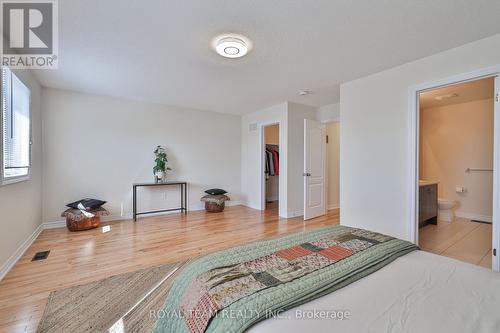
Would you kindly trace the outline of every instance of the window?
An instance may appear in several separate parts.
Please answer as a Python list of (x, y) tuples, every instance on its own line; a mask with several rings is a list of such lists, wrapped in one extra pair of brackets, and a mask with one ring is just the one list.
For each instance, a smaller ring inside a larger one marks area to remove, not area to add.
[(31, 166), (31, 123), (30, 100), (30, 91), (10, 69), (6, 68), (2, 68), (2, 96), (1, 100), (2, 106), (1, 120), (2, 128), (2, 138), (1, 142), (2, 152), (0, 159), (2, 163), (0, 169), (1, 183), (6, 184), (29, 179)]

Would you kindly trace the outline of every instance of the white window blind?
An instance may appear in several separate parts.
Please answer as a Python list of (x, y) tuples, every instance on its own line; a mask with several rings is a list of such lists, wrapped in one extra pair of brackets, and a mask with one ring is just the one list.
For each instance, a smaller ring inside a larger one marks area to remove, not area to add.
[(30, 172), (31, 143), (30, 110), (30, 91), (21, 81), (18, 77), (7, 68), (2, 68), (2, 125), (3, 131), (2, 180), (3, 182), (28, 177)]

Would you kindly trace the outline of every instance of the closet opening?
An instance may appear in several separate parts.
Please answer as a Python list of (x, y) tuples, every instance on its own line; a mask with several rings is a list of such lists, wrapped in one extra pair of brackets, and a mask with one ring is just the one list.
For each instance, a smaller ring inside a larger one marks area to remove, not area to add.
[(280, 183), (280, 157), (280, 124), (272, 124), (264, 127), (264, 142), (265, 146), (264, 153), (264, 167), (265, 189), (265, 207), (266, 213), (271, 213), (279, 216), (279, 205), (280, 197), (279, 193)]

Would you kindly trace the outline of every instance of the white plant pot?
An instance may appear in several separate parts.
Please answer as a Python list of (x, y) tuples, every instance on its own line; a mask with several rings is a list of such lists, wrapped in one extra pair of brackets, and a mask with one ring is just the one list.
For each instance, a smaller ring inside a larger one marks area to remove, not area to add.
[(158, 180), (163, 182), (164, 181), (165, 181), (166, 174), (164, 173), (166, 172), (158, 171), (160, 172), (156, 172), (155, 176), (156, 176)]

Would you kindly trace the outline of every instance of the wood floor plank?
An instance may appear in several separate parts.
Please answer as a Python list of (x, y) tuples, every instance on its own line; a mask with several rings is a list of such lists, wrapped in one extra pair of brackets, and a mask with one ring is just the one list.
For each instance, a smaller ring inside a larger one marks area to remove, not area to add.
[[(99, 280), (113, 275), (135, 271), (139, 269), (183, 260), (232, 246), (293, 232), (308, 230), (328, 225), (339, 224), (339, 210), (330, 210), (327, 215), (304, 222), (302, 217), (288, 219), (278, 218), (276, 204), (263, 212), (240, 206), (229, 207), (222, 213), (211, 214), (203, 211), (191, 212), (186, 215), (176, 214), (139, 219), (137, 223), (127, 220), (107, 223), (111, 231), (104, 232), (103, 228), (74, 233), (68, 231), (64, 228), (44, 230), (18, 262), (0, 283), (0, 332), (35, 332), (42, 314), (50, 292)], [(30, 262), (36, 251), (51, 250), (48, 259), (38, 262)]]

